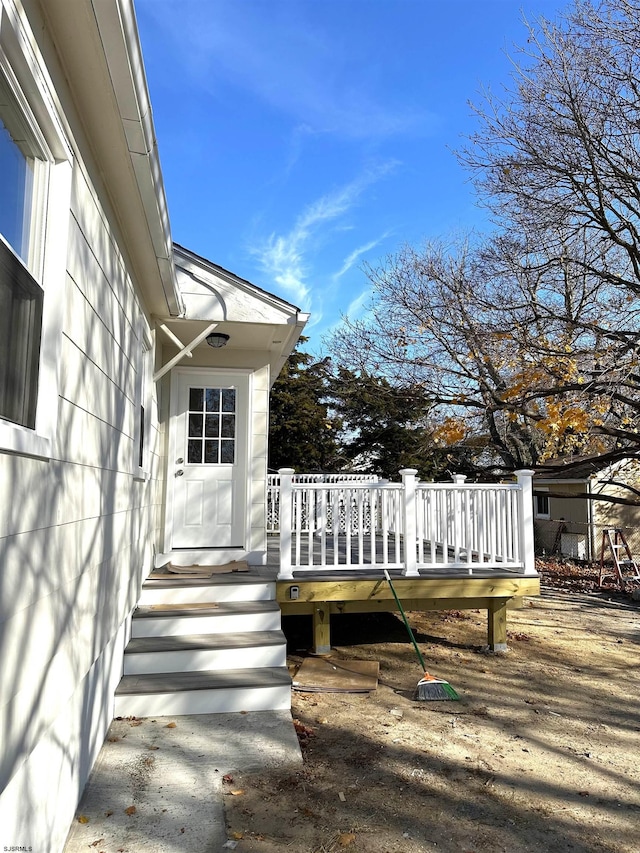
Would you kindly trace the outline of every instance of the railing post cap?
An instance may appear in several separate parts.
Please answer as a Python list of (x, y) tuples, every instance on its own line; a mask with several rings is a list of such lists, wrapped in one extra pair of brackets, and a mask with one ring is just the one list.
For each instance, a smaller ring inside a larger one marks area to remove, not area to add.
[(412, 468), (404, 468), (399, 471), (400, 474), (404, 476), (407, 475), (417, 475), (418, 471), (418, 469)]
[(521, 469), (514, 472), (516, 477), (520, 478), (521, 476), (528, 477), (533, 477), (536, 471), (532, 469)]
[(282, 475), (294, 474), (295, 473), (295, 469), (291, 468), (281, 468), (277, 470), (279, 474)]

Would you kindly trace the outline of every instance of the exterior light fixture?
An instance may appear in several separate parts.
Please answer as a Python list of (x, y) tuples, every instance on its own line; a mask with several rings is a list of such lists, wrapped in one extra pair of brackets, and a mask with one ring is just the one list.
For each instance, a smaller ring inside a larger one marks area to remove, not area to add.
[(216, 332), (212, 332), (206, 337), (206, 341), (209, 346), (215, 348), (220, 348), (224, 347), (227, 343), (230, 337), (228, 334), (220, 333)]

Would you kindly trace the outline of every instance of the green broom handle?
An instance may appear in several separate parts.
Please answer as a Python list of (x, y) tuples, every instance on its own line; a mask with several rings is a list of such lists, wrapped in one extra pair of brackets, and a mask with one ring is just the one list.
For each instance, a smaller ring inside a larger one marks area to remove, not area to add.
[(392, 583), (391, 579), (387, 570), (385, 568), (384, 573), (385, 577), (388, 582), (403, 619), (404, 623), (417, 655), (423, 671), (426, 671), (426, 664), (416, 642), (413, 632), (409, 624), (403, 608)]

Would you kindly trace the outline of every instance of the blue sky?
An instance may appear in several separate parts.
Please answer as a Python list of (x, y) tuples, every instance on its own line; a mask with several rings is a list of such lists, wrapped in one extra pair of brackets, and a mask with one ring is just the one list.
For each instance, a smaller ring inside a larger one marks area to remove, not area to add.
[(510, 77), (509, 51), (527, 40), (521, 15), (554, 17), (566, 4), (554, 0), (187, 0), (135, 0), (174, 240), (311, 313), (309, 348), (320, 353), (322, 337), (347, 313), (357, 315), (366, 301), (369, 286), (361, 267), (364, 261), (376, 264), (404, 244), (485, 226), (485, 213), (477, 206), (472, 186), (453, 153), (476, 126), (468, 101), (479, 101), (482, 86), (498, 93)]

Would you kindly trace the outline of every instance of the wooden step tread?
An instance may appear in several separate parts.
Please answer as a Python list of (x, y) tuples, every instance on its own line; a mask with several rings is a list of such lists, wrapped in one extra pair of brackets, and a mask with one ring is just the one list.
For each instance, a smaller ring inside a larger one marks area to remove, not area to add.
[(125, 650), (125, 654), (181, 651), (225, 649), (238, 649), (256, 647), (261, 647), (284, 644), (286, 640), (282, 631), (278, 630), (267, 631), (241, 632), (221, 635), (209, 634), (180, 635), (176, 636), (131, 638)]
[(115, 692), (115, 696), (169, 693), (204, 690), (230, 690), (248, 687), (254, 689), (268, 687), (291, 686), (291, 677), (286, 667), (266, 667), (233, 670), (167, 673), (123, 676)]
[(212, 615), (251, 614), (278, 611), (280, 606), (274, 600), (239, 601), (233, 601), (179, 604), (174, 603), (168, 604), (139, 605), (133, 613), (133, 619), (153, 617), (157, 618), (183, 616)]

